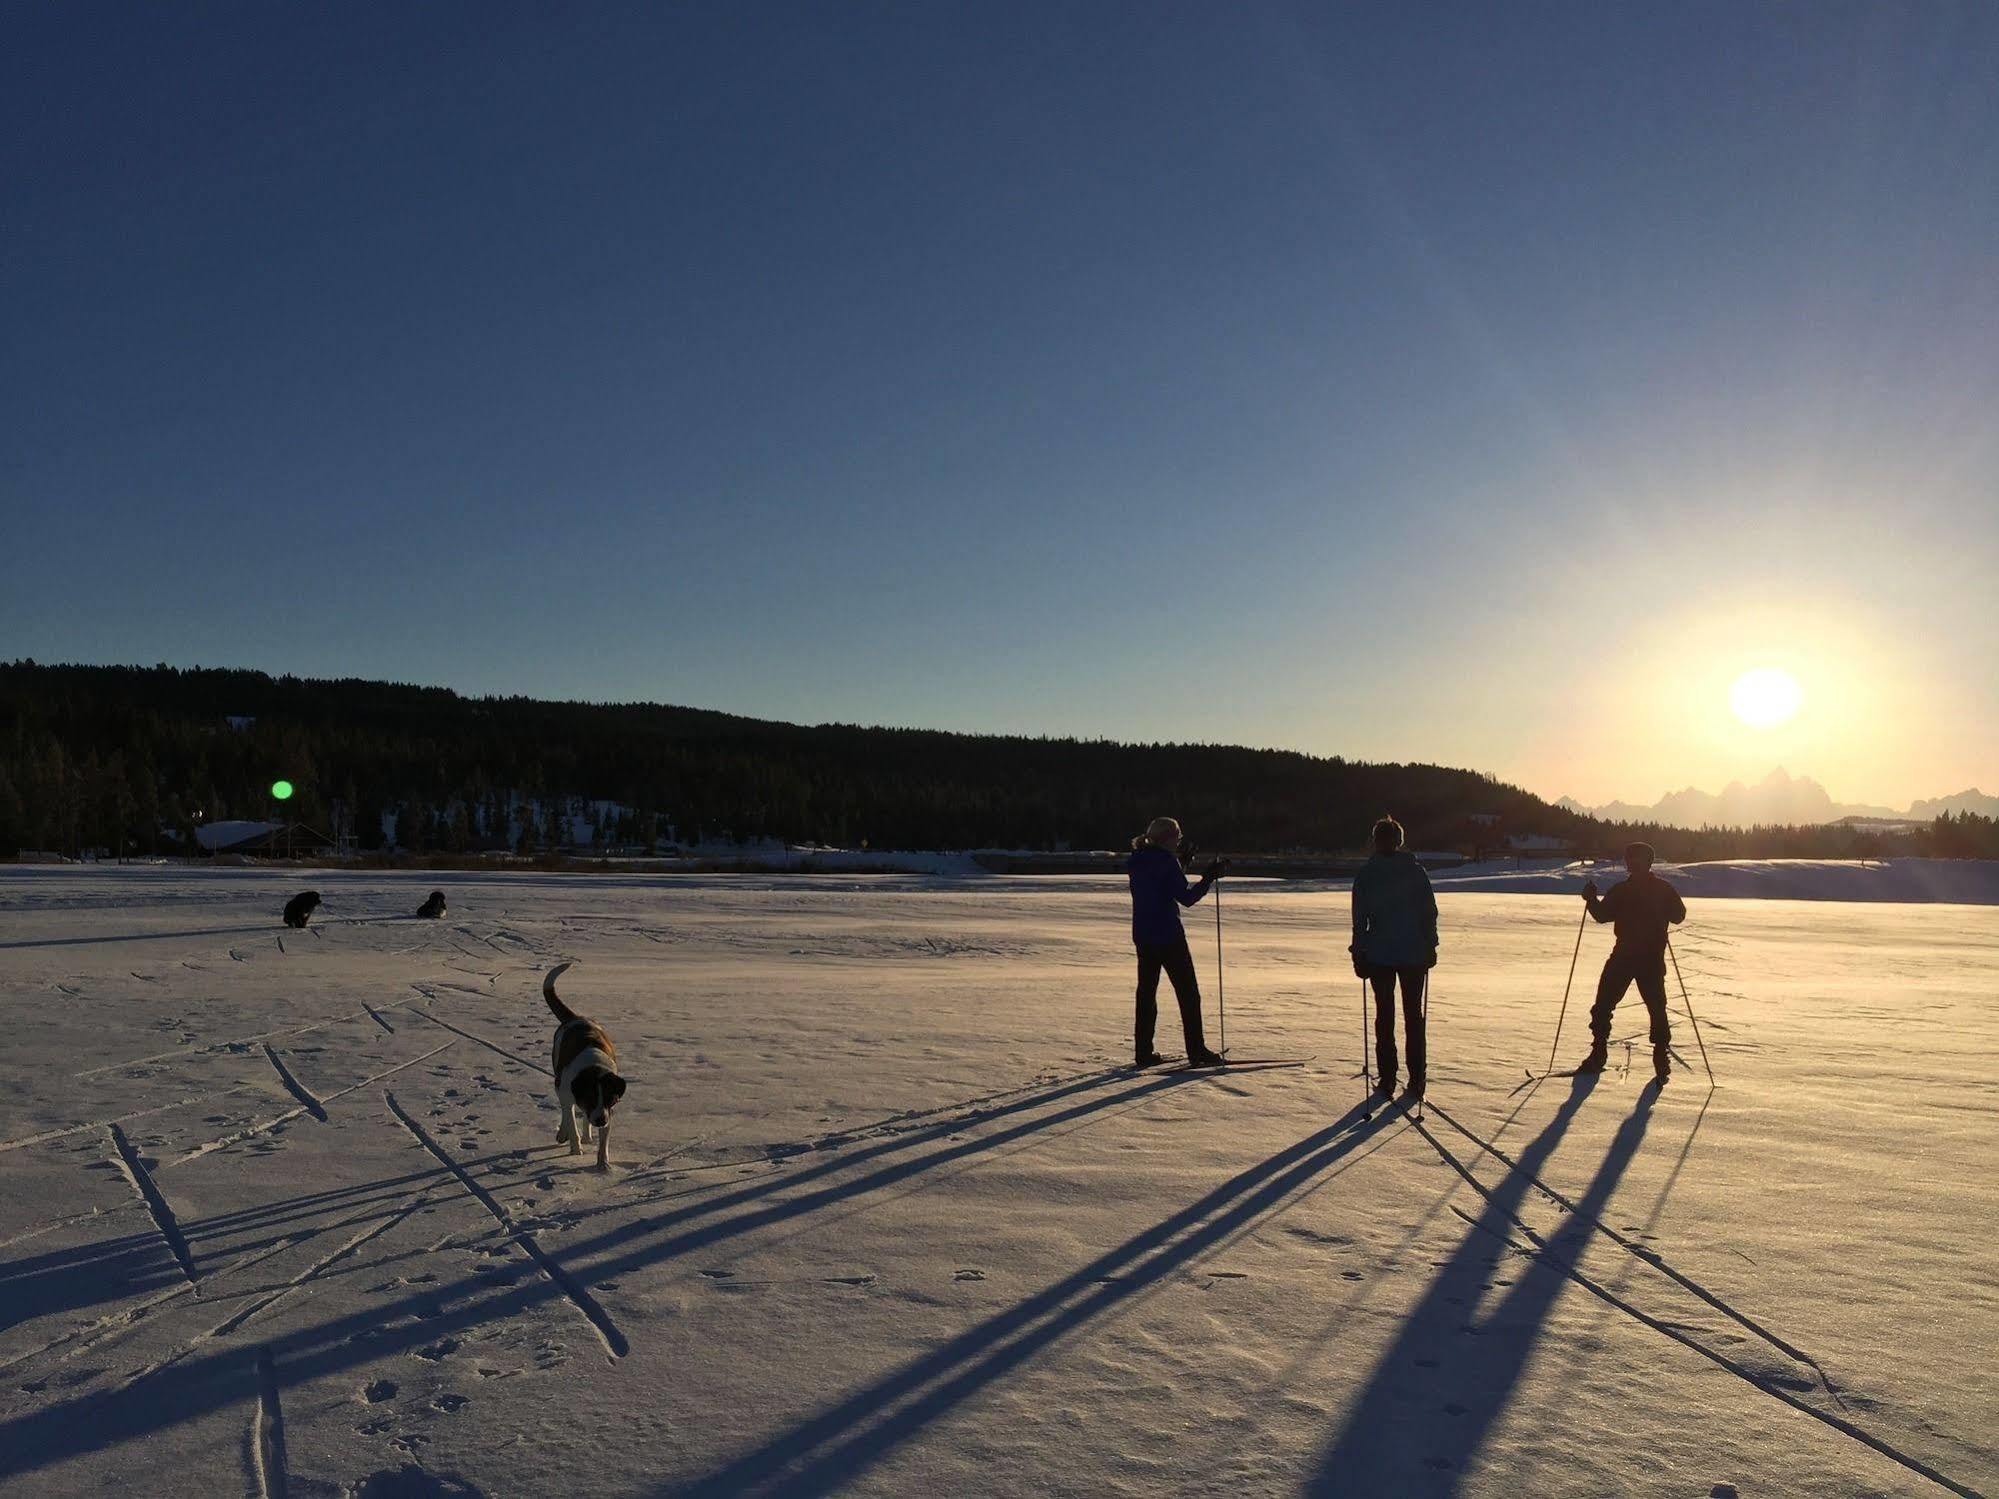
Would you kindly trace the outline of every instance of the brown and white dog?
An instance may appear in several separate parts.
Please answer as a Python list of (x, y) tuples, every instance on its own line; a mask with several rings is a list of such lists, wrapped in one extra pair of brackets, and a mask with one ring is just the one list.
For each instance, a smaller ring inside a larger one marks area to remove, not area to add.
[(611, 1110), (626, 1091), (626, 1083), (617, 1072), (615, 1048), (607, 1033), (596, 1022), (576, 1015), (558, 998), (554, 982), (573, 965), (567, 961), (552, 969), (544, 978), (543, 995), (559, 1023), (554, 1036), (552, 1062), (556, 1096), (562, 1112), (557, 1141), (570, 1143), (570, 1155), (579, 1155), (583, 1144), (590, 1142), (593, 1125), (598, 1131), (597, 1169), (608, 1170), (608, 1136)]

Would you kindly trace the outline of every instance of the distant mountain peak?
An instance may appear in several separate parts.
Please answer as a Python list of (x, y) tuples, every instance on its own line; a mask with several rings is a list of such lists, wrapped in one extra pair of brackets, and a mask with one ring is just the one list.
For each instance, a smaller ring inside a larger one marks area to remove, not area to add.
[(1986, 795), (1975, 786), (1951, 795), (1913, 803), (1908, 813), (1912, 820), (1930, 821), (1939, 816), (1970, 812), (1983, 816), (1999, 818), (1999, 796)]
[(1933, 802), (1919, 802), (1905, 815), (1887, 807), (1836, 803), (1823, 785), (1808, 776), (1795, 776), (1779, 765), (1752, 787), (1733, 779), (1717, 794), (1690, 785), (1669, 793), (1647, 808), (1619, 801), (1592, 808), (1569, 803), (1573, 809), (1610, 820), (1692, 828), (1705, 826), (1814, 825), (1856, 818), (1928, 820), (1944, 811), (1968, 810), (1999, 817), (1999, 798), (1987, 798), (1975, 790)]

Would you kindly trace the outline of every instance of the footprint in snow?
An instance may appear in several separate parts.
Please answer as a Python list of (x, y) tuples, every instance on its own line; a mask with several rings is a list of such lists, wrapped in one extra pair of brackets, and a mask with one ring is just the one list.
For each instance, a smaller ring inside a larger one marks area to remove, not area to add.
[(370, 1383), (362, 1393), (363, 1399), (369, 1404), (377, 1404), (394, 1398), (398, 1391), (398, 1387), (394, 1381), (383, 1379)]
[(954, 1280), (964, 1282), (983, 1281), (987, 1278), (984, 1272), (976, 1269), (961, 1269), (955, 1272)]
[(457, 1351), (461, 1345), (456, 1338), (446, 1338), (435, 1343), (413, 1351), (415, 1357), (431, 1362), (437, 1362)]

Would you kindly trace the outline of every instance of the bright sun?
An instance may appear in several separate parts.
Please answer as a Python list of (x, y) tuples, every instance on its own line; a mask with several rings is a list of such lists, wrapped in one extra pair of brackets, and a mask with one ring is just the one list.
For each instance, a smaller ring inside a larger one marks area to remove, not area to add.
[(1759, 668), (1745, 673), (1736, 679), (1730, 690), (1730, 705), (1737, 718), (1747, 725), (1760, 728), (1774, 727), (1790, 720), (1802, 706), (1803, 692), (1797, 680), (1787, 672), (1774, 668)]

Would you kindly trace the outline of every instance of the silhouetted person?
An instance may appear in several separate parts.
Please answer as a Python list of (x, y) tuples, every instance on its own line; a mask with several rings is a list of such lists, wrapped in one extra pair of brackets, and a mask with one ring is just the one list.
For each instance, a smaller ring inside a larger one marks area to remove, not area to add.
[(1132, 933), (1138, 961), (1134, 1065), (1145, 1068), (1165, 1060), (1152, 1047), (1157, 1017), (1156, 993), (1162, 969), (1171, 981), (1180, 1010), (1189, 1066), (1221, 1066), (1224, 1060), (1205, 1046), (1198, 981), (1179, 912), (1199, 902), (1225, 870), (1224, 860), (1211, 860), (1198, 882), (1189, 883), (1180, 861), (1181, 828), (1173, 818), (1154, 818), (1144, 835), (1134, 840), (1127, 871), (1132, 899)]
[(1409, 1069), (1408, 1095), (1419, 1100), (1425, 1094), (1427, 1053), (1423, 1000), (1428, 971), (1437, 961), (1439, 913), (1428, 874), (1414, 855), (1403, 848), (1404, 830), (1392, 817), (1383, 816), (1372, 828), (1373, 853), (1356, 875), (1352, 888), (1353, 939), (1350, 949), (1357, 975), (1371, 983), (1374, 998), (1377, 1089), (1385, 1098), (1394, 1094), (1398, 1067), (1395, 1033), (1394, 1000), (1396, 985), (1400, 980)]
[(315, 891), (306, 891), (294, 896), (285, 906), (283, 914), (284, 923), (289, 927), (301, 929), (306, 927), (313, 913), (322, 902), (319, 893)]
[(1666, 952), (1670, 925), (1685, 921), (1686, 909), (1682, 898), (1666, 881), (1652, 873), (1654, 850), (1644, 842), (1628, 845), (1624, 855), (1629, 877), (1600, 896), (1593, 878), (1584, 884), (1581, 895), (1595, 921), (1614, 924), (1615, 944), (1604, 965), (1591, 1015), (1592, 1047), (1578, 1072), (1600, 1072), (1605, 1067), (1612, 1014), (1634, 980), (1648, 1011), (1656, 1077), (1662, 1082), (1670, 1076), (1670, 1031), (1665, 988)]

